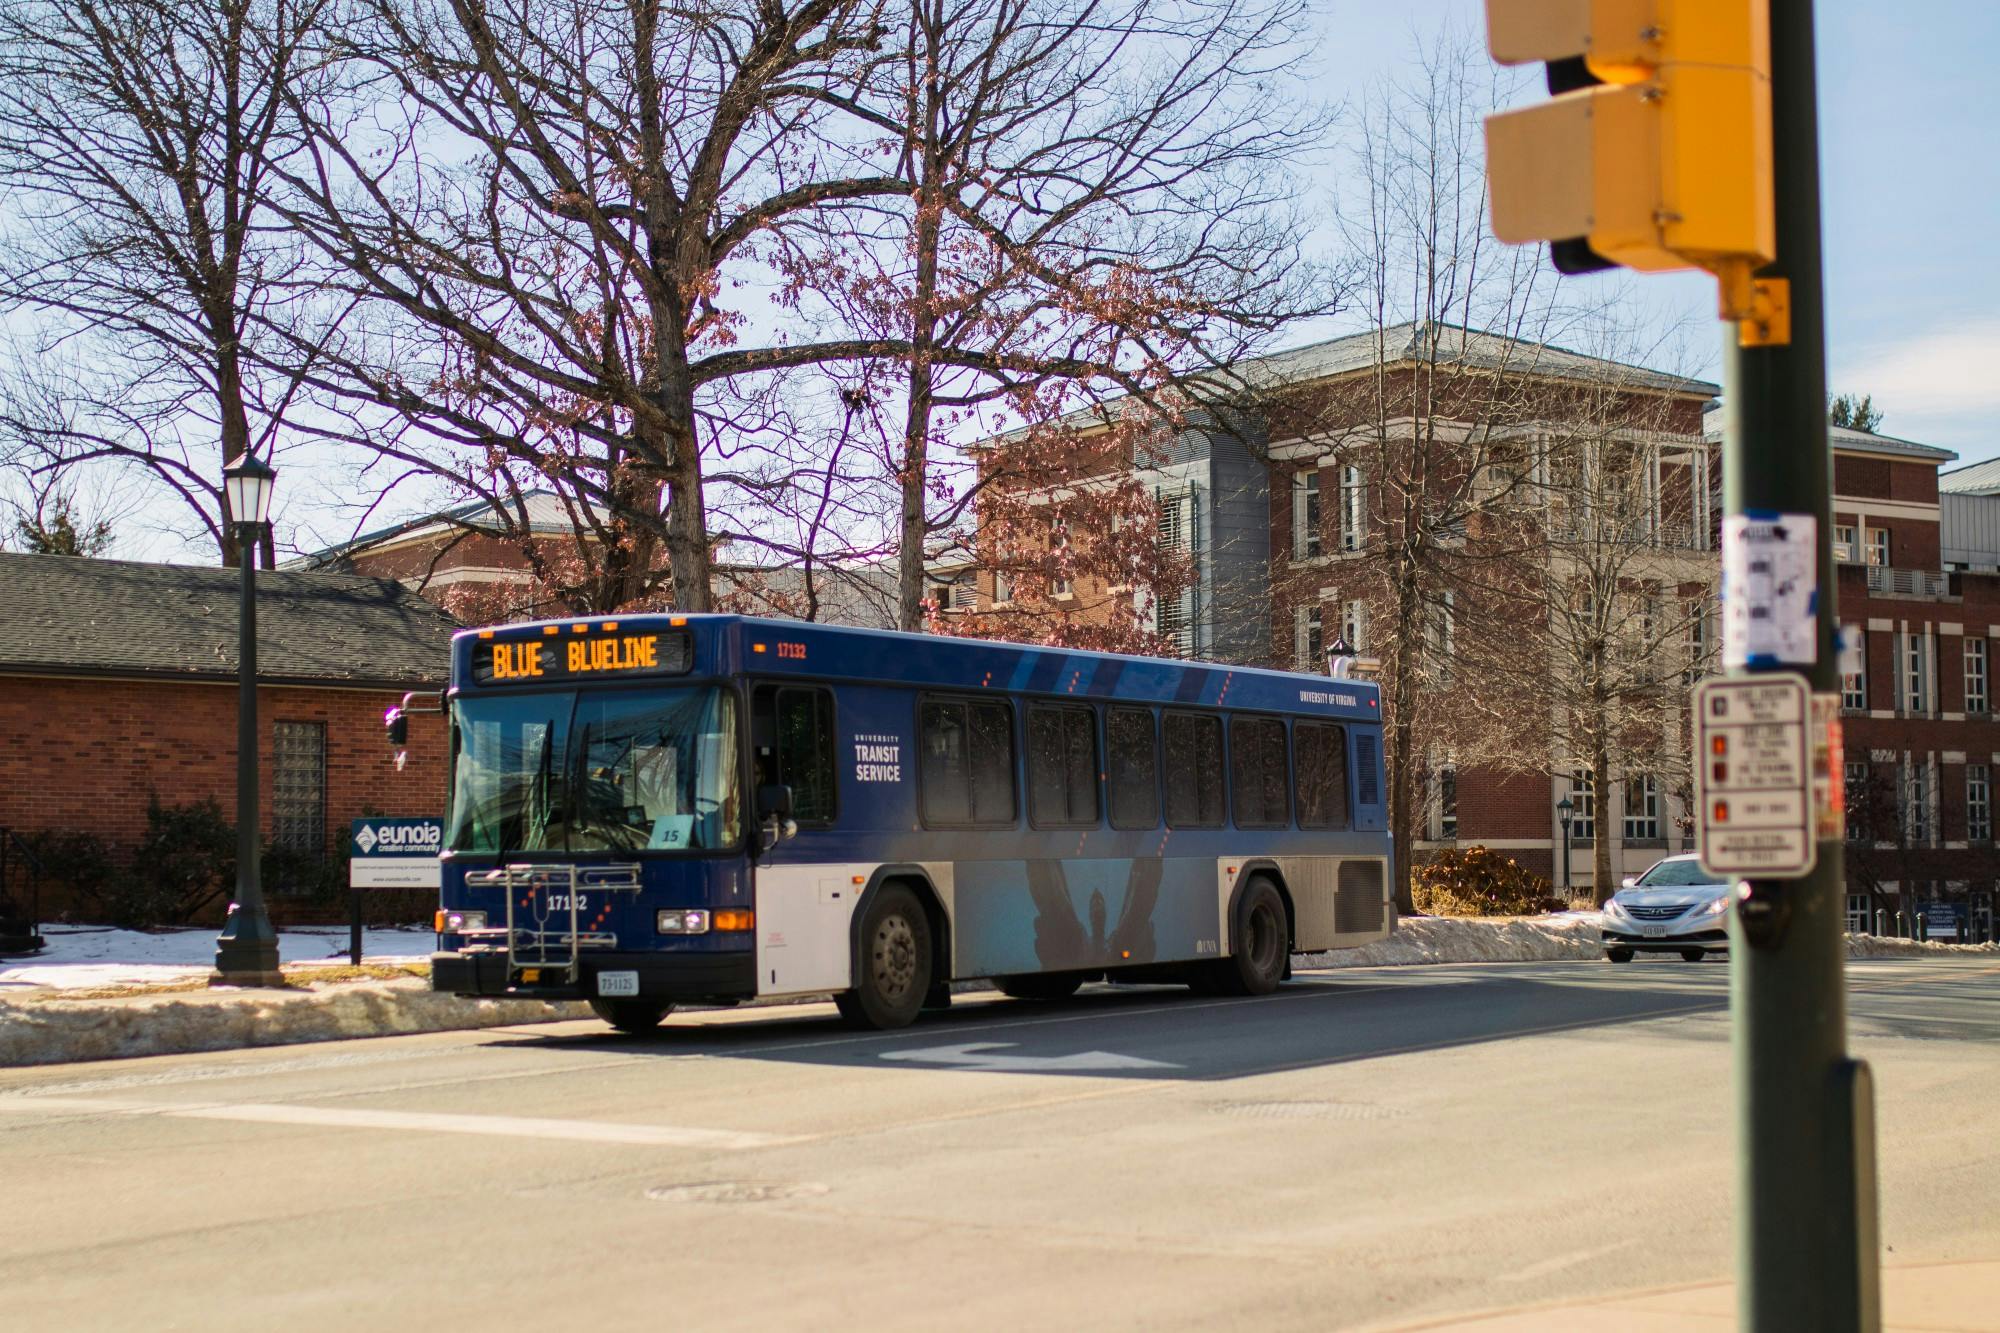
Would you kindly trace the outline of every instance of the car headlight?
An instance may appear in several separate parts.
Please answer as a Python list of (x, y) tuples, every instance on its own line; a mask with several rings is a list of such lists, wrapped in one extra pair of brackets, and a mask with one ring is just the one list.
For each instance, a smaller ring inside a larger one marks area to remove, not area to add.
[(1695, 910), (1691, 915), (1698, 919), (1705, 919), (1720, 915), (1727, 911), (1731, 900), (1729, 895), (1725, 894), (1716, 898)]
[(1626, 914), (1623, 907), (1615, 897), (1603, 903), (1602, 911), (1607, 915), (1622, 917)]

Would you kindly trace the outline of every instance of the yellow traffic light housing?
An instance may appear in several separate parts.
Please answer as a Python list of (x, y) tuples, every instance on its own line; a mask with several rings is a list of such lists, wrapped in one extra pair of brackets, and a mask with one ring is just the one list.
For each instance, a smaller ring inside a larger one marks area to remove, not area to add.
[(1701, 267), (1719, 276), (1723, 316), (1742, 321), (1745, 342), (1781, 342), (1789, 338), (1781, 284), (1756, 280), (1750, 274), (1775, 256), (1768, 0), (1487, 0), (1489, 50), (1503, 64), (1547, 62), (1551, 101), (1487, 118), (1486, 134), (1493, 229), (1500, 240), (1515, 243), (1548, 242), (1557, 268), (1572, 274), (1615, 265), (1648, 272)]

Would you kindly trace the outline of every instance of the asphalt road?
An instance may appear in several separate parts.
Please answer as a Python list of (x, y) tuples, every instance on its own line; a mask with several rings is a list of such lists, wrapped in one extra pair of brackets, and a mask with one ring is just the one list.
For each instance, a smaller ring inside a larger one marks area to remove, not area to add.
[[(648, 1042), (582, 1023), (0, 1072), (0, 1322), (11, 1330), (450, 1328), (617, 1329), (1319, 1329), (1390, 1326), (1451, 1313), (1729, 1276), (1732, 1180), (1726, 965), (1650, 960), (1358, 970), (1304, 975), (1267, 1000), (1210, 1001), (1171, 989), (1093, 989), (1061, 1006), (974, 997), (897, 1034), (845, 1031), (825, 1006), (680, 1015)], [(1891, 1262), (2000, 1256), (2000, 966), (1892, 960), (1850, 965), (1853, 1047), (1874, 1063), (1880, 1099), (1883, 1234)]]

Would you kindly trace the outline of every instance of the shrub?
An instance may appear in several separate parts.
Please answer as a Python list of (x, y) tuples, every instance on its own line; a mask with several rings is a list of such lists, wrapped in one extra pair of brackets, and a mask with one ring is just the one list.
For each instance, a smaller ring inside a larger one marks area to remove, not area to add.
[(99, 918), (111, 924), (140, 929), (184, 923), (224, 896), (234, 883), (236, 829), (213, 798), (181, 805), (163, 806), (155, 795), (149, 802), (146, 827), (128, 872), (111, 875), (95, 894), (83, 899)]
[(1554, 899), (1549, 881), (1479, 844), (1467, 849), (1445, 849), (1412, 868), (1413, 901), (1420, 911), (1435, 915), (1460, 916), (1490, 916), (1525, 915), (1560, 909), (1563, 905)]
[(95, 903), (106, 887), (119, 872), (118, 864), (109, 845), (95, 834), (81, 831), (46, 830), (27, 836), (24, 840), (40, 867), (40, 890), (50, 911), (58, 910), (52, 905), (59, 903), (66, 909)]

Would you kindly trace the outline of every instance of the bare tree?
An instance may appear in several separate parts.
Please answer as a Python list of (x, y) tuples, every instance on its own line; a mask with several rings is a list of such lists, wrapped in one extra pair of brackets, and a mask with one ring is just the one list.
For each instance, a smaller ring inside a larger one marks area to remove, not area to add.
[(33, 373), (14, 377), (0, 399), (0, 430), (39, 451), (38, 468), (63, 472), (108, 460), (140, 467), (205, 529), (225, 564), (236, 557), (220, 477), (222, 463), (246, 451), (270, 452), (299, 388), (296, 376), (265, 373), (254, 354), (260, 326), (306, 318), (300, 292), (288, 285), (297, 247), (273, 225), (274, 168), (299, 147), (284, 101), (313, 104), (326, 84), (311, 41), (327, 0), (0, 0), (0, 167), (10, 219), (0, 243), (0, 301), (35, 314), (40, 344)]

